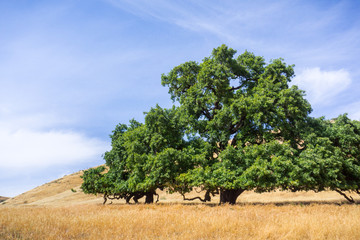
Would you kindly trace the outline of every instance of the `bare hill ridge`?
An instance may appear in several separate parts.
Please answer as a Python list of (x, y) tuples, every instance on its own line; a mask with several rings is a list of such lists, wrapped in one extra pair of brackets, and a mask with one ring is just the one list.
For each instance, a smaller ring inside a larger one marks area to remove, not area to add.
[(0, 203), (8, 199), (8, 197), (6, 197), (0, 196)]
[(71, 174), (42, 185), (31, 190), (21, 194), (13, 198), (10, 198), (3, 203), (7, 205), (65, 205), (87, 203), (98, 202), (99, 197), (92, 195), (87, 195), (82, 192), (80, 188), (83, 180), (79, 177), (83, 174), (83, 170), (75, 173)]
[[(80, 177), (84, 171), (80, 171), (42, 185), (13, 198), (8, 198), (0, 197), (0, 203), (2, 198), (5, 200), (0, 204), (13, 205), (40, 205), (57, 206), (83, 204), (102, 204), (103, 200), (101, 195), (96, 196), (84, 194), (80, 188), (82, 181)], [(295, 193), (278, 191), (274, 192), (258, 194), (251, 191), (247, 191), (240, 195), (237, 201), (239, 203), (284, 203), (289, 202), (300, 203), (323, 202), (346, 202), (346, 200), (336, 192), (323, 192), (319, 193), (309, 192), (297, 192)], [(169, 194), (165, 191), (159, 191), (159, 203), (173, 203), (180, 202), (185, 203), (180, 194)], [(188, 197), (198, 196), (199, 194), (194, 191), (187, 196)], [(113, 204), (121, 203), (125, 203), (125, 200), (114, 200)], [(218, 203), (219, 197), (217, 196), (212, 199), (212, 203)], [(352, 194), (355, 200), (360, 201), (360, 196)], [(193, 202), (201, 202), (197, 200)]]

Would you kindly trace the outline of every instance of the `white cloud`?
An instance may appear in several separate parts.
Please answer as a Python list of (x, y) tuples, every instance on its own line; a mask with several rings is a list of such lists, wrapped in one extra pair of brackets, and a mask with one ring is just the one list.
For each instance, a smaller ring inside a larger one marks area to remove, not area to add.
[(95, 138), (89, 138), (77, 132), (65, 131), (39, 131), (28, 129), (20, 129), (15, 131), (7, 129), (0, 129), (0, 168), (5, 169), (20, 169), (29, 168), (43, 168), (59, 166), (73, 165), (90, 161), (96, 158), (101, 158), (101, 154), (105, 152), (109, 148), (108, 143)]
[(103, 153), (110, 148), (110, 143), (96, 138), (89, 137), (75, 130), (67, 130), (66, 125), (71, 125), (74, 121), (66, 116), (48, 112), (27, 112), (16, 104), (0, 104), (0, 166), (1, 172), (7, 173), (9, 171), (22, 172), (26, 171), (29, 172), (41, 169), (71, 166), (93, 162), (98, 159), (100, 160)]
[(306, 90), (307, 98), (311, 104), (316, 105), (321, 105), (325, 106), (333, 102), (336, 98), (336, 97), (350, 86), (351, 82), (350, 74), (346, 70), (342, 69), (335, 71), (324, 71), (317, 67), (315, 68), (309, 68), (302, 71), (294, 78), (293, 83), (294, 85), (298, 85), (300, 89)]
[(11, 197), (56, 178), (61, 173), (67, 172), (68, 173), (98, 165), (103, 163), (102, 155), (105, 151), (110, 150), (110, 146), (109, 142), (96, 138), (87, 136), (75, 130), (68, 130), (62, 125), (71, 125), (72, 120), (58, 114), (41, 112), (40, 113), (19, 111), (16, 105), (0, 105), (0, 183), (0, 195)]

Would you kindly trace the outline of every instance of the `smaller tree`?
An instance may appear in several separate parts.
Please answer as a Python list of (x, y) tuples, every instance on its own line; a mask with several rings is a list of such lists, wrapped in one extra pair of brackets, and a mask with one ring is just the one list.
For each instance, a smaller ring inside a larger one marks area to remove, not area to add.
[(360, 193), (360, 125), (358, 121), (352, 121), (344, 114), (333, 120), (325, 120), (324, 118), (312, 119), (306, 130), (306, 134), (304, 140), (306, 144), (302, 152), (296, 160), (293, 173), (296, 180), (291, 187), (295, 190), (312, 190), (316, 192), (327, 190), (332, 190), (337, 192), (346, 198), (350, 202), (354, 202), (352, 197), (346, 195), (345, 191)]
[(104, 199), (125, 198), (127, 203), (132, 199), (136, 202), (140, 198), (146, 196), (145, 203), (152, 203), (157, 189), (163, 189), (166, 187), (172, 191), (177, 191), (179, 188), (177, 184), (176, 177), (180, 174), (187, 171), (193, 167), (198, 155), (204, 156), (198, 149), (199, 141), (195, 138), (184, 140), (185, 128), (180, 120), (180, 116), (176, 108), (166, 109), (157, 106), (146, 113), (145, 122), (144, 124), (131, 120), (129, 125), (121, 124), (117, 125), (111, 136), (112, 149), (108, 152), (106, 152), (104, 158), (109, 169), (107, 173), (102, 173), (103, 168), (91, 169), (85, 172), (83, 177), (84, 181), (82, 187), (85, 193), (90, 193), (95, 194), (100, 193), (104, 194)]

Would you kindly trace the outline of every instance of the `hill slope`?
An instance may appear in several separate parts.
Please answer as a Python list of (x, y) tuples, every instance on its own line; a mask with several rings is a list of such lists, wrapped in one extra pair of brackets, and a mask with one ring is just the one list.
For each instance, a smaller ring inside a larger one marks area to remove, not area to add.
[(0, 203), (8, 199), (7, 197), (0, 196)]
[[(35, 188), (29, 191), (12, 198), (0, 198), (5, 200), (0, 204), (13, 205), (42, 205), (57, 206), (83, 204), (102, 204), (103, 200), (101, 195), (97, 196), (84, 194), (80, 188), (82, 181), (80, 177), (83, 173), (83, 171), (79, 171)], [(240, 195), (237, 201), (239, 203), (284, 203), (288, 202), (299, 203), (324, 202), (346, 202), (346, 200), (336, 192), (323, 192), (319, 193), (309, 192), (298, 192), (294, 193), (288, 192), (282, 192), (278, 191), (274, 192), (258, 194), (251, 191), (247, 191)], [(172, 203), (176, 202), (189, 203), (188, 201), (183, 201), (181, 194), (169, 194), (164, 191), (158, 191), (160, 203)], [(200, 196), (195, 192), (191, 192), (187, 197)], [(218, 203), (219, 197), (217, 196), (212, 199), (212, 203)], [(125, 200), (116, 200), (112, 203), (125, 203)], [(355, 200), (359, 201), (360, 197), (357, 195), (352, 194)], [(200, 202), (199, 199), (193, 202)], [(108, 201), (109, 204), (112, 201)]]
[(80, 188), (82, 181), (80, 177), (83, 173), (83, 171), (79, 171), (48, 183), (42, 185), (8, 200), (7, 200), (2, 204), (13, 205), (67, 205), (71, 204), (94, 203), (98, 202), (101, 197), (97, 197), (93, 195), (87, 195), (82, 192)]

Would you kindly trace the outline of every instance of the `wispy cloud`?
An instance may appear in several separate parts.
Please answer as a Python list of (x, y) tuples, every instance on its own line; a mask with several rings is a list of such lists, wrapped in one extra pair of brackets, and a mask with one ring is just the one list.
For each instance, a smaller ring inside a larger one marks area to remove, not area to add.
[(230, 23), (233, 16), (226, 14), (227, 10), (220, 4), (207, 4), (207, 2), (201, 1), (171, 1), (171, 2), (162, 0), (150, 1), (140, 1), (116, 0), (107, 0), (105, 1), (116, 7), (142, 18), (153, 18), (170, 24), (174, 24), (180, 27), (193, 31), (201, 33), (211, 33), (221, 38), (229, 40), (233, 39), (233, 35), (228, 33), (228, 29), (224, 27), (226, 24)]
[(344, 1), (331, 4), (326, 4), (318, 2), (279, 1), (275, 2), (264, 1), (172, 1), (158, 0), (154, 1), (104, 0), (115, 7), (147, 20), (151, 19), (164, 22), (198, 33), (208, 39), (210, 34), (217, 38), (216, 44), (221, 43), (226, 43), (236, 48), (258, 51), (257, 54), (266, 55), (271, 58), (284, 57), (294, 62), (297, 66), (308, 67), (318, 66), (322, 67), (331, 64), (338, 67), (345, 64), (350, 65), (352, 57), (359, 54), (360, 39), (358, 30), (360, 22), (355, 19), (349, 25), (347, 20), (349, 9), (354, 8), (354, 4)]
[(350, 86), (351, 82), (350, 74), (346, 70), (342, 69), (335, 71), (325, 71), (318, 68), (309, 68), (304, 70), (297, 74), (292, 83), (299, 86), (300, 88), (305, 90), (307, 94), (307, 97), (311, 104), (321, 106), (325, 106), (332, 103), (336, 101), (336, 97)]
[(45, 132), (41, 131), (25, 130), (18, 130), (13, 132), (6, 129), (0, 129), (0, 144), (1, 148), (0, 153), (0, 168), (22, 169), (35, 168), (46, 168), (50, 166), (65, 165), (74, 165), (88, 161), (95, 158), (101, 159), (101, 154), (105, 152), (109, 147), (107, 143), (95, 138), (89, 138), (77, 132), (65, 131), (49, 131)]
[(102, 154), (110, 148), (110, 143), (101, 139), (89, 136), (76, 130), (69, 130), (58, 128), (64, 124), (59, 116), (48, 114), (4, 115), (4, 111), (0, 115), (2, 118), (0, 122), (0, 180), (2, 183), (0, 187), (1, 195), (14, 196), (32, 188), (40, 184), (44, 183), (45, 179), (52, 180), (59, 172), (69, 171), (77, 166), (95, 166), (103, 163)]

